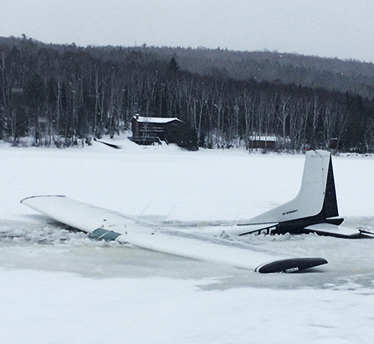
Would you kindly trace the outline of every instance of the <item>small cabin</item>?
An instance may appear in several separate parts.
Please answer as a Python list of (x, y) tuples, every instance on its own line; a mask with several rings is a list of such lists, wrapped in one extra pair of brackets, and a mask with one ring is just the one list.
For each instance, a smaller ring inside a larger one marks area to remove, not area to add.
[(131, 120), (132, 137), (130, 139), (134, 142), (138, 144), (145, 145), (150, 145), (154, 143), (161, 143), (161, 141), (165, 141), (167, 143), (175, 143), (177, 138), (177, 134), (179, 126), (185, 123), (177, 118), (150, 117), (146, 117), (138, 115), (135, 115)]
[(268, 149), (272, 150), (276, 148), (276, 144), (278, 143), (278, 140), (276, 136), (272, 135), (254, 135), (249, 137), (248, 144), (248, 148), (253, 149)]
[(285, 138), (279, 136), (273, 135), (253, 135), (248, 137), (248, 144), (247, 148), (250, 149), (254, 149), (275, 150), (281, 148), (287, 147), (290, 145), (291, 141), (289, 137), (285, 137)]

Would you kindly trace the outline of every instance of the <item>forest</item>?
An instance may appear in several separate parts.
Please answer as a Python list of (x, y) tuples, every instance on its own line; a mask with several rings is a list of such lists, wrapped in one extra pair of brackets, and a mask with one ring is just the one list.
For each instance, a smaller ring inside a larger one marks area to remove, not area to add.
[(211, 148), (241, 146), (251, 149), (250, 138), (261, 136), (277, 136), (277, 150), (303, 150), (307, 148), (333, 148), (339, 151), (367, 153), (374, 151), (374, 65), (357, 61), (347, 61), (273, 52), (235, 52), (224, 50), (154, 47), (79, 47), (74, 44), (68, 45), (45, 44), (24, 36), (22, 38), (0, 37), (0, 139), (16, 145), (23, 145), (26, 137), (32, 140), (32, 145), (66, 147), (80, 140), (88, 143), (94, 138), (100, 138), (104, 135), (118, 135), (129, 128), (130, 120), (135, 114), (158, 117), (178, 117), (186, 124), (181, 136), (190, 143), (190, 148), (205, 147)]

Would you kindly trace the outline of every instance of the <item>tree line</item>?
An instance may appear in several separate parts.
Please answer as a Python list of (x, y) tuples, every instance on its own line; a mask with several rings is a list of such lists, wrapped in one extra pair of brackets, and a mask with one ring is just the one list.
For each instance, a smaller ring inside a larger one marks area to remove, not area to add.
[(322, 88), (308, 87), (295, 83), (286, 83), (281, 80), (260, 81), (253, 77), (245, 78), (235, 78), (219, 68), (207, 75), (182, 69), (177, 55), (164, 57), (149, 49), (89, 47), (84, 48), (73, 45), (58, 46), (45, 44), (23, 37), (10, 44), (0, 43), (0, 139), (11, 141), (16, 145), (21, 143), (23, 137), (32, 137), (34, 145), (70, 145), (79, 139), (88, 141), (92, 138), (107, 135), (113, 136), (128, 128), (130, 119), (138, 113), (144, 116), (177, 117), (186, 123), (186, 129), (182, 135), (189, 135), (193, 146), (214, 147), (245, 145), (250, 149), (250, 138), (254, 136), (277, 136), (279, 149), (301, 150), (307, 148), (328, 148), (334, 141), (334, 147), (345, 151), (372, 152), (374, 148), (374, 101), (360, 94), (348, 91), (344, 92)]

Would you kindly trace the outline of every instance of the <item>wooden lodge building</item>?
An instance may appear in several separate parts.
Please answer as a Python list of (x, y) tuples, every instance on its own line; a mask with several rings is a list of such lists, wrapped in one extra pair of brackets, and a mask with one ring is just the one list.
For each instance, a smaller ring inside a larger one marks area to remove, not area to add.
[(167, 143), (175, 143), (177, 138), (177, 134), (179, 126), (185, 123), (177, 118), (149, 117), (144, 117), (139, 115), (135, 115), (131, 120), (132, 137), (130, 139), (134, 142), (138, 144), (145, 145), (150, 145), (154, 143), (161, 143), (161, 141), (165, 141)]

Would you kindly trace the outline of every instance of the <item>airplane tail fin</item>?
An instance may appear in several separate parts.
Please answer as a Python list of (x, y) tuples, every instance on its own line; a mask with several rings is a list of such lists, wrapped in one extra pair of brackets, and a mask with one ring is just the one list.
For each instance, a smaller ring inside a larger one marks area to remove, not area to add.
[(294, 199), (284, 204), (262, 214), (252, 219), (250, 223), (270, 223), (290, 221), (303, 218), (316, 217), (321, 220), (326, 218), (338, 216), (338, 210), (332, 164), (331, 159), (331, 154), (326, 151), (318, 150), (316, 151), (307, 151), (301, 187), (299, 192)]
[(267, 233), (274, 232), (286, 232), (304, 228), (307, 226), (324, 222), (338, 225), (344, 220), (335, 218), (339, 216), (337, 203), (333, 170), (330, 152), (319, 150), (307, 151), (304, 169), (300, 191), (294, 199), (286, 203), (253, 218), (247, 224), (238, 226), (252, 226), (253, 230), (248, 227), (248, 231), (244, 230), (238, 235), (243, 235), (256, 232), (261, 233), (266, 229)]

